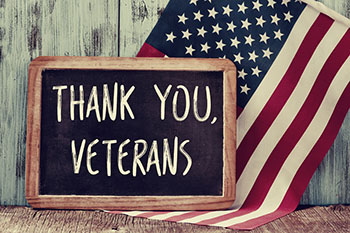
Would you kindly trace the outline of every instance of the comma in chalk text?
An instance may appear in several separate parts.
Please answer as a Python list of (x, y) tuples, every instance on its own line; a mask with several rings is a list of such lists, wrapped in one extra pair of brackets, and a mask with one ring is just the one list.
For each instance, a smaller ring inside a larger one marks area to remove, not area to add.
[[(117, 153), (117, 165), (119, 174), (136, 176), (139, 170), (142, 175), (146, 175), (153, 166), (159, 176), (165, 175), (168, 169), (173, 176), (177, 174), (178, 157), (182, 156), (186, 159), (187, 163), (186, 167), (182, 173), (183, 177), (188, 174), (192, 165), (192, 158), (184, 148), (191, 141), (188, 139), (180, 141), (176, 135), (173, 139), (173, 147), (171, 151), (168, 138), (164, 138), (161, 143), (156, 140), (149, 142), (143, 139), (132, 141), (129, 138), (119, 143)], [(70, 84), (68, 93), (68, 85), (63, 85), (53, 86), (52, 90), (57, 92), (57, 122), (62, 122), (62, 105), (68, 103), (63, 103), (63, 95), (70, 94), (69, 109), (70, 120), (75, 122), (75, 111), (78, 107), (80, 122), (94, 114), (98, 122), (104, 121), (108, 118), (112, 121), (116, 121), (119, 115), (119, 120), (124, 121), (127, 117), (132, 120), (136, 118), (132, 109), (132, 105), (128, 102), (130, 97), (136, 90), (135, 86), (131, 86), (127, 91), (124, 84), (120, 85), (116, 82), (114, 83), (112, 99), (111, 97), (108, 84), (103, 84), (102, 91), (102, 109), (98, 97), (98, 90), (97, 86), (92, 86), (89, 97), (86, 104), (84, 97), (84, 85), (75, 86)], [(195, 86), (192, 100), (190, 97), (190, 91), (185, 85), (177, 85), (171, 100), (170, 95), (173, 86), (169, 84), (165, 90), (161, 90), (155, 83), (153, 87), (159, 102), (160, 112), (159, 119), (164, 121), (166, 117), (166, 102), (172, 100), (172, 116), (178, 122), (184, 121), (189, 117), (191, 104), (193, 105), (193, 116), (199, 122), (205, 122), (210, 119), (212, 107), (210, 87), (205, 85), (206, 107), (205, 115), (200, 116), (198, 108), (198, 98), (199, 86)], [(76, 140), (71, 140), (71, 150), (74, 174), (79, 174), (83, 157), (86, 153), (86, 167), (89, 174), (96, 175), (101, 172), (98, 170), (94, 170), (92, 164), (92, 159), (98, 154), (92, 150), (96, 144), (101, 143), (106, 146), (106, 172), (107, 176), (111, 176), (112, 172), (111, 155), (112, 157), (112, 145), (118, 143), (116, 139), (102, 140), (96, 138), (86, 146), (86, 138), (80, 142), (79, 150), (77, 150), (77, 144)], [(133, 144), (132, 162), (132, 166), (126, 169), (123, 164), (123, 159), (129, 155), (124, 148), (131, 145), (128, 144)], [(178, 113), (179, 94), (184, 95), (184, 110), (182, 114)], [(164, 164), (160, 165), (158, 145), (162, 143), (163, 152), (162, 156)], [(147, 156), (147, 164), (144, 166), (141, 161), (142, 156)], [(215, 124), (217, 118), (213, 117), (209, 124)]]

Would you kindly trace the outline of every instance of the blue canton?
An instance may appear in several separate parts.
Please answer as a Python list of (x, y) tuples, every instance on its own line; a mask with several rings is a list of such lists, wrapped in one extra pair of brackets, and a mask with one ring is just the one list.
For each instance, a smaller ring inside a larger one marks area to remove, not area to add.
[(263, 79), (281, 49), (296, 21), (306, 5), (298, 0), (258, 0), (254, 1), (246, 0), (222, 0), (218, 1), (212, 0), (205, 1), (201, 0), (171, 0), (148, 38), (146, 42), (163, 53), (170, 57), (178, 57), (227, 58), (233, 61), (237, 68), (237, 104), (243, 109)]

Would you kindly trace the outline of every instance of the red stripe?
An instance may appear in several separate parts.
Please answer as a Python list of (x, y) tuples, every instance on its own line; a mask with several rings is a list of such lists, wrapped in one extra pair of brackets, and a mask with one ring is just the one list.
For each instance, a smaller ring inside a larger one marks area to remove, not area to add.
[(124, 212), (122, 211), (106, 211), (106, 212), (114, 214), (124, 214)]
[(243, 108), (241, 108), (241, 107), (237, 105), (236, 110), (236, 118), (237, 120), (243, 110)]
[(325, 155), (331, 146), (338, 133), (344, 119), (350, 107), (350, 85), (349, 83), (343, 92), (338, 102), (326, 127), (322, 134), (295, 175), (291, 184), (281, 204), (277, 210), (272, 213), (242, 223), (229, 226), (229, 228), (236, 229), (253, 229), (258, 226), (283, 216), (295, 210), (313, 174), (323, 159)]
[(238, 180), (243, 170), (261, 139), (262, 139), (268, 129), (285, 104), (298, 82), (305, 68), (318, 45), (334, 21), (324, 14), (320, 14), (306, 35), (293, 60), (283, 78), (267, 103), (251, 127), (246, 134), (237, 150), (237, 180)]
[(152, 46), (146, 43), (144, 43), (137, 55), (137, 57), (164, 57), (165, 54), (161, 52)]
[(190, 211), (192, 212), (188, 212), (177, 216), (170, 217), (164, 220), (170, 221), (174, 221), (176, 222), (186, 219), (188, 219), (211, 212), (213, 211)]
[(338, 44), (325, 63), (318, 76), (305, 102), (293, 121), (270, 155), (263, 167), (242, 208), (249, 207), (256, 207), (256, 209), (262, 204), (269, 190), (280, 170), (280, 169), (288, 156), (300, 139), (314, 117), (330, 85), (336, 74), (350, 54), (350, 32), (349, 30)]
[(139, 214), (133, 217), (142, 217), (147, 218), (152, 217), (158, 215), (166, 214), (170, 212), (171, 211), (153, 211), (149, 212), (146, 212)]

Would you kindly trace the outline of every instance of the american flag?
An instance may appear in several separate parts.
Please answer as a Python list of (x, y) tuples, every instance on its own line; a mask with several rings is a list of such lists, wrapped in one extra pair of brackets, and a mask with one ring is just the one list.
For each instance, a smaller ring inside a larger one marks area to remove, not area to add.
[(233, 61), (237, 68), (237, 174), (236, 199), (231, 210), (215, 211), (189, 211), (165, 212), (137, 211), (121, 212), (129, 215), (156, 219), (226, 227), (237, 229), (251, 229), (292, 212), (296, 207), (315, 170), (332, 144), (349, 109), (350, 101), (350, 21), (320, 4), (313, 1), (287, 0), (171, 0), (167, 6), (157, 24), (141, 49), (138, 56), (198, 57), (227, 58)]

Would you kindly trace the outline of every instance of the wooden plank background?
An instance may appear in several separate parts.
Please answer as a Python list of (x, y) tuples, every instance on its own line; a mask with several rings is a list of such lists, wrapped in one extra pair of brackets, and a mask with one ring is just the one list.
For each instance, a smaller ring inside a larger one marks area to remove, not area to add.
[[(141, 218), (128, 216), (121, 214), (113, 214), (96, 211), (78, 211), (56, 210), (36, 210), (26, 207), (0, 207), (0, 228), (2, 233), (47, 233), (52, 232), (57, 233), (61, 232), (80, 233), (82, 232), (87, 233), (99, 232), (106, 233), (129, 233), (133, 232), (142, 233), (180, 233), (184, 232), (217, 233), (247, 233), (247, 231), (229, 229), (221, 227), (207, 226), (184, 223), (179, 223)], [(308, 232), (325, 232), (348, 233), (350, 228), (350, 223), (348, 220), (350, 217), (350, 206), (336, 205), (336, 206), (304, 208), (295, 211), (288, 215), (248, 232), (251, 233), (286, 232), (292, 233)]]
[[(0, 0), (0, 205), (26, 205), (24, 190), (24, 177), (25, 165), (27, 72), (30, 61), (37, 56), (43, 55), (100, 56), (135, 56), (169, 0), (14, 0)], [(302, 204), (328, 204), (345, 203), (350, 204), (350, 156), (349, 152), (350, 122), (350, 114), (348, 114), (334, 144), (313, 177), (301, 201)], [(345, 16), (350, 18), (350, 0), (321, 0), (324, 4)]]

